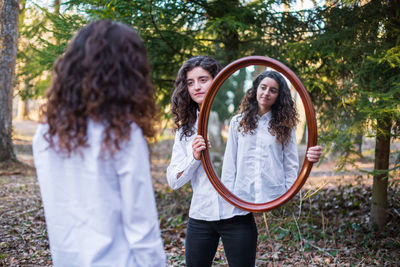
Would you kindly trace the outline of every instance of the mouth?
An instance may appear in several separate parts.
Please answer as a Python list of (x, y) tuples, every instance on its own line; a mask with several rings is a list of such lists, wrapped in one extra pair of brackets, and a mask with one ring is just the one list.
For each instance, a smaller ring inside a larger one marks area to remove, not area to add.
[(206, 94), (204, 93), (195, 93), (195, 96), (200, 96)]

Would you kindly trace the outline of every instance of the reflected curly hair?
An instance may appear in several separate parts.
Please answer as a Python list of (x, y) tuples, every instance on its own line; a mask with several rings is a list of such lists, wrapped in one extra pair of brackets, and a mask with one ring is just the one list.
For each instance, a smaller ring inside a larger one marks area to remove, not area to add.
[(79, 148), (88, 146), (87, 131), (88, 120), (101, 123), (105, 126), (102, 143), (102, 152), (108, 151), (112, 155), (121, 148), (122, 143), (130, 138), (131, 125), (133, 121), (141, 128), (144, 135), (151, 138), (156, 134), (154, 124), (159, 115), (154, 98), (154, 89), (149, 76), (150, 70), (144, 45), (138, 34), (130, 27), (121, 23), (108, 20), (100, 20), (91, 23), (81, 29), (68, 45), (65, 52), (55, 63), (52, 83), (46, 95), (47, 103), (42, 106), (41, 111), (43, 122), (48, 124), (49, 128), (44, 137), (52, 148), (69, 156)]
[(240, 107), (241, 119), (238, 130), (247, 133), (253, 134), (258, 125), (258, 120), (257, 116), (258, 112), (257, 89), (262, 80), (268, 77), (273, 79), (278, 83), (279, 91), (276, 101), (271, 108), (271, 119), (269, 123), (269, 132), (278, 139), (276, 140), (284, 145), (289, 144), (292, 128), (296, 127), (298, 120), (298, 114), (287, 83), (282, 75), (275, 71), (264, 71), (254, 80), (252, 88), (247, 91), (243, 99)]
[(184, 63), (178, 72), (177, 77), (175, 81), (175, 88), (172, 95), (171, 102), (172, 100), (171, 108), (174, 118), (175, 125), (179, 128), (182, 128), (182, 132), (180, 138), (188, 137), (194, 134), (193, 127), (196, 121), (197, 117), (198, 104), (192, 100), (188, 91), (187, 84), (187, 72), (191, 71), (196, 67), (200, 67), (209, 72), (213, 79), (219, 73), (222, 68), (221, 64), (216, 60), (210, 57), (206, 56), (197, 56), (189, 59)]

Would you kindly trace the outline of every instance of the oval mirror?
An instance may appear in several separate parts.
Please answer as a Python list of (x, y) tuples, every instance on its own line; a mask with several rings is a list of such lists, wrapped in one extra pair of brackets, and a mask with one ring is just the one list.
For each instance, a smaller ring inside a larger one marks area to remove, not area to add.
[[(240, 59), (226, 66), (215, 78), (203, 102), (199, 117), (198, 133), (211, 143), (211, 147), (202, 154), (202, 163), (208, 177), (215, 188), (222, 197), (232, 204), (242, 209), (253, 212), (260, 212), (270, 210), (287, 202), (298, 192), (305, 182), (312, 168), (312, 163), (305, 159), (305, 153), (308, 147), (316, 145), (317, 141), (317, 132), (315, 115), (309, 95), (298, 77), (286, 66), (278, 61), (271, 58), (258, 56), (253, 56)], [(261, 73), (268, 70), (274, 71), (281, 74), (288, 86), (298, 114), (299, 121), (293, 132), (291, 151), (289, 156), (294, 169), (292, 179), (285, 175), (272, 163), (283, 156), (274, 147), (279, 147), (264, 138), (258, 139), (250, 144), (240, 144), (246, 138), (237, 138), (238, 130), (234, 127), (229, 129), (231, 124), (237, 125), (241, 117), (239, 109), (247, 90), (253, 86), (254, 79)], [(232, 145), (236, 143), (234, 151), (236, 156), (232, 156)]]

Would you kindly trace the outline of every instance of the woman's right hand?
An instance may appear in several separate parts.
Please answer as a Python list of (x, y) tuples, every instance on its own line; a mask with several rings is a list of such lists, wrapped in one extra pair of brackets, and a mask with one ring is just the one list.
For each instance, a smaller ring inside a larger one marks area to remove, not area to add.
[(197, 135), (194, 139), (192, 145), (193, 152), (193, 156), (196, 160), (200, 160), (201, 155), (201, 151), (205, 150), (206, 148), (206, 144), (204, 139), (201, 135)]

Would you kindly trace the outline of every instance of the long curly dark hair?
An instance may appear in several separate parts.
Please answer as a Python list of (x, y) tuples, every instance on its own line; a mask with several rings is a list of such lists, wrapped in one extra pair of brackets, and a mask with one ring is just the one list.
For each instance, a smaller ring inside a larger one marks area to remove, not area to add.
[(112, 155), (121, 148), (121, 144), (129, 139), (132, 121), (139, 126), (146, 137), (154, 137), (155, 133), (154, 123), (159, 117), (158, 109), (154, 99), (154, 89), (149, 76), (150, 70), (144, 45), (138, 34), (130, 27), (121, 23), (108, 20), (100, 20), (88, 24), (79, 31), (68, 45), (64, 54), (55, 62), (53, 78), (51, 86), (46, 94), (47, 103), (42, 106), (41, 111), (43, 122), (50, 126), (44, 137), (49, 143), (50, 147), (68, 155), (82, 147), (87, 147), (87, 127), (89, 119), (101, 123), (105, 126), (102, 143), (102, 151), (107, 151)]
[(241, 119), (238, 130), (247, 133), (253, 134), (258, 125), (258, 121), (257, 116), (258, 112), (257, 89), (261, 81), (267, 77), (274, 79), (278, 84), (279, 90), (277, 99), (271, 108), (271, 119), (269, 123), (269, 132), (277, 138), (277, 141), (284, 145), (288, 144), (290, 140), (291, 132), (298, 122), (298, 114), (287, 83), (282, 75), (275, 71), (264, 71), (254, 80), (252, 88), (247, 91), (243, 99), (240, 107)]
[(178, 72), (177, 77), (175, 81), (175, 88), (172, 95), (171, 102), (171, 108), (174, 118), (175, 125), (179, 128), (182, 128), (181, 139), (185, 136), (186, 138), (194, 134), (193, 127), (196, 121), (197, 117), (198, 104), (192, 100), (189, 94), (187, 84), (187, 72), (191, 71), (196, 67), (200, 67), (209, 72), (213, 79), (219, 73), (222, 68), (221, 64), (216, 60), (210, 57), (206, 56), (196, 56), (187, 60), (182, 66)]

